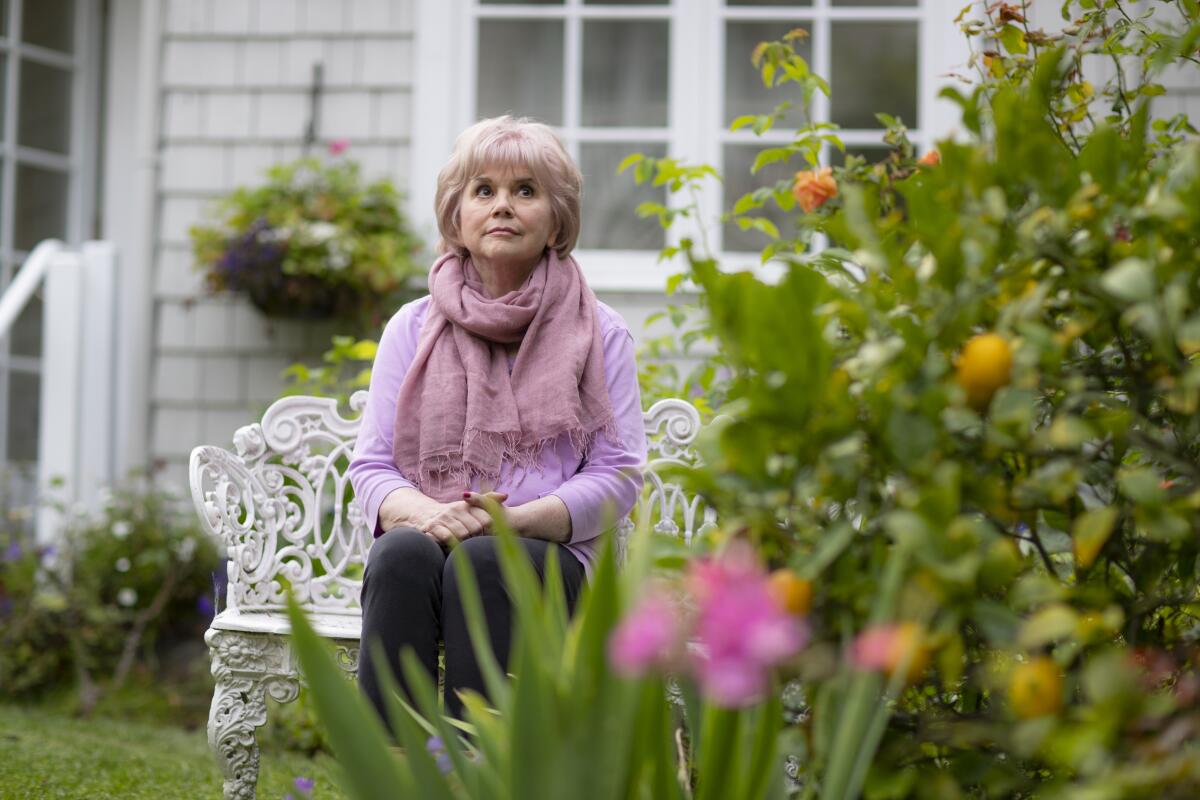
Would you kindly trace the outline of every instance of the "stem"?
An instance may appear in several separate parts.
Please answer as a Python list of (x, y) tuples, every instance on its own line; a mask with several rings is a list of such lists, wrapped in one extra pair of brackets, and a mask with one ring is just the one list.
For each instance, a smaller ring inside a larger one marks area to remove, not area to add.
[(148, 624), (161, 613), (171, 596), (178, 577), (177, 572), (171, 571), (166, 577), (149, 606), (141, 611), (135, 618), (134, 624), (126, 638), (122, 654), (113, 675), (111, 688), (118, 689), (122, 687), (133, 666), (137, 651)]

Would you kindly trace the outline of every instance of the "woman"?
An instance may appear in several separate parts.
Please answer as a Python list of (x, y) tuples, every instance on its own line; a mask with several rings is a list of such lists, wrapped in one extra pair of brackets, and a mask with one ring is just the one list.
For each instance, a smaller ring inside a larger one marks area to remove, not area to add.
[(441, 255), (429, 272), (429, 296), (405, 305), (386, 325), (374, 364), (368, 400), (349, 473), (361, 508), (376, 530), (361, 593), (363, 616), (359, 685), (382, 717), (386, 715), (372, 652), (380, 642), (389, 667), (403, 688), (398, 654), (410, 646), (432, 676), (436, 672), (438, 639), (445, 643), (445, 713), (461, 717), (460, 689), (485, 690), (467, 633), (454, 561), (468, 558), (477, 578), (494, 651), (501, 664), (507, 664), (513, 616), (499, 569), (485, 497), (499, 502), (540, 577), (551, 549), (557, 552), (567, 601), (572, 607), (595, 561), (603, 525), (630, 512), (641, 489), (646, 449), (632, 338), (620, 315), (595, 299), (571, 253), (579, 232), (581, 172), (548, 126), (508, 116), (481, 121), (462, 133), (438, 179), (436, 201)]

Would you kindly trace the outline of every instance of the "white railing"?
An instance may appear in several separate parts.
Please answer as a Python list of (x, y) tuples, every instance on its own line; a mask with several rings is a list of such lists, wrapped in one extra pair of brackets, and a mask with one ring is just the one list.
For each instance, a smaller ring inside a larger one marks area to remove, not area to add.
[(42, 360), (39, 406), (38, 498), (37, 533), (38, 543), (51, 543), (60, 527), (60, 512), (46, 500), (68, 508), (80, 503), (91, 506), (100, 488), (113, 483), (115, 399), (116, 250), (111, 242), (87, 242), (78, 251), (68, 249), (57, 240), (46, 240), (33, 250), (0, 299), (0, 339), (8, 336), (14, 324), (39, 287), (44, 284), (43, 305)]

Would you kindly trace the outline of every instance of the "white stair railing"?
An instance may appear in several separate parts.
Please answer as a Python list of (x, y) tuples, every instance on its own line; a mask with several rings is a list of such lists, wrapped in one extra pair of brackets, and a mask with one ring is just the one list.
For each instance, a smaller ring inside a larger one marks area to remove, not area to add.
[(37, 537), (39, 544), (52, 544), (62, 526), (60, 512), (46, 501), (66, 507), (93, 505), (99, 489), (113, 483), (114, 432), (116, 250), (111, 242), (86, 242), (79, 251), (70, 250), (57, 240), (45, 240), (34, 249), (0, 299), (0, 338), (5, 338), (39, 287), (44, 283), (43, 304), (42, 359), (39, 406), (38, 496)]

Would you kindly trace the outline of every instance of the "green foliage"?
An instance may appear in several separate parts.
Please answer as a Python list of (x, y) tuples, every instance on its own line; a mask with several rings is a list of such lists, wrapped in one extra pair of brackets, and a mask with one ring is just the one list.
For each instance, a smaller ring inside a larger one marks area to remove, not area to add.
[(345, 406), (354, 392), (369, 388), (372, 366), (378, 347), (378, 341), (338, 335), (333, 337), (330, 349), (323, 354), (323, 363), (318, 366), (310, 366), (298, 361), (284, 371), (284, 378), (288, 383), (284, 395), (311, 395), (337, 398), (340, 404)]
[(341, 159), (326, 162), (312, 156), (268, 168), (263, 185), (239, 188), (214, 204), (212, 225), (194, 226), (190, 231), (197, 266), (205, 270), (211, 291), (243, 291), (265, 314), (289, 317), (336, 317), (365, 329), (377, 327), (404, 296), (406, 282), (420, 270), (417, 259), (422, 247), (401, 211), (400, 195), (388, 179), (364, 183), (357, 162)]
[(0, 575), (0, 696), (24, 698), (71, 686), (79, 691), (79, 711), (90, 712), (106, 692), (119, 691), (134, 672), (155, 671), (172, 645), (197, 639), (213, 614), (213, 575), (219, 564), (214, 544), (202, 534), (189, 511), (180, 509), (178, 499), (158, 489), (132, 485), (112, 492), (97, 517), (69, 517), (58, 544), (38, 548), (11, 530), (3, 535), (4, 555)]
[[(1200, 401), (1195, 330), (1199, 330), (1200, 145), (1174, 135), (1191, 128), (1178, 118), (1151, 124), (1144, 97), (1164, 47), (1191, 63), (1200, 27), (1120, 23), (1124, 9), (1112, 2), (1088, 8), (1074, 34), (1032, 36), (1001, 7), (990, 7), (991, 31), (1005, 50), (981, 87), (953, 94), (972, 140), (940, 143), (940, 165), (920, 165), (899, 121), (885, 119), (893, 152), (877, 165), (853, 159), (832, 172), (838, 192), (765, 247), (763, 257), (784, 264), (778, 281), (722, 272), (698, 243), (685, 242), (690, 277), (701, 289), (710, 328), (732, 373), (730, 420), (700, 444), (707, 464), (688, 479), (719, 510), (725, 529), (744, 531), (772, 558), (815, 577), (817, 640), (797, 665), (814, 707), (798, 731), (811, 746), (801, 764), (812, 791), (835, 797), (908, 797), (935, 786), (938, 794), (1187, 797), (1200, 790), (1196, 748), (1170, 736), (1200, 725), (1195, 637), (1200, 609), (1196, 509), (1200, 502)], [(890, 573), (901, 582), (884, 618), (914, 622), (924, 630), (933, 665), (888, 706), (890, 714), (872, 722), (864, 710), (886, 700), (881, 680), (846, 688), (844, 644), (880, 614), (873, 602)], [(960, 351), (971, 335), (997, 331), (1013, 348), (1012, 373), (982, 412), (969, 407), (956, 375)], [(1114, 105), (1104, 120), (1078, 114), (1080, 52), (1139, 56), (1144, 70), (1096, 93)], [(1031, 720), (1012, 680), (1015, 665), (1048, 654), (1061, 674), (1063, 704)], [(734, 209), (747, 212), (793, 187), (777, 186)], [(1121, 34), (1097, 40), (1103, 15)], [(838, 245), (812, 253), (816, 233)]]
[(455, 723), (440, 715), (434, 684), (410, 652), (403, 654), (405, 673), (415, 696), (415, 708), (402, 701), (393, 685), (391, 722), (405, 753), (399, 758), (388, 752), (385, 729), (354, 688), (347, 683), (298, 608), (291, 608), (294, 643), (337, 755), (346, 768), (345, 789), (356, 798), (405, 796), (503, 798), (745, 798), (784, 797), (784, 773), (776, 742), (783, 722), (778, 699), (737, 711), (706, 705), (689, 684), (684, 686), (689, 718), (698, 722), (686, 737), (679, 714), (667, 701), (665, 684), (659, 679), (629, 680), (615, 675), (608, 663), (606, 642), (654, 563), (653, 542), (644, 530), (635, 537), (632, 563), (618, 573), (611, 547), (606, 548), (573, 618), (569, 622), (554, 559), (547, 565), (545, 590), (510, 532), (498, 533), (502, 568), (514, 602), (517, 620), (510, 679), (506, 681), (490, 652), (478, 590), (468, 564), (460, 560), (464, 607), (492, 703), (474, 693), (466, 694), (467, 721)]

